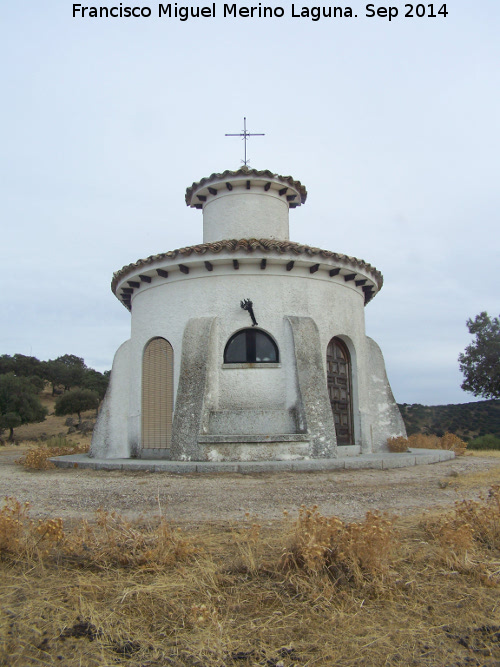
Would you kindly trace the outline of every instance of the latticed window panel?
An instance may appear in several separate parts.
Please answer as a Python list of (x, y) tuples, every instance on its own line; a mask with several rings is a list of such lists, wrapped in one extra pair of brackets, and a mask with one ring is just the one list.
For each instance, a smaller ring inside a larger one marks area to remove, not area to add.
[(165, 449), (171, 447), (172, 431), (173, 403), (173, 348), (167, 340), (162, 338), (154, 338), (146, 346), (143, 359), (142, 386), (142, 447), (146, 449)]

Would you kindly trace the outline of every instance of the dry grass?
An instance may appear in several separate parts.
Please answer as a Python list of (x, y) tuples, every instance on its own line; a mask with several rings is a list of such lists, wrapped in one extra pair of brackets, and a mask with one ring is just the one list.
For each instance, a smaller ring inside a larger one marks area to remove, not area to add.
[(439, 449), (443, 448), (441, 445), (441, 440), (438, 436), (434, 435), (430, 435), (419, 433), (409, 436), (408, 441), (409, 445), (416, 448), (433, 449)]
[(90, 436), (81, 436), (77, 438), (69, 440), (59, 436), (55, 436), (42, 444), (26, 442), (25, 446), (29, 449), (15, 462), (28, 469), (45, 470), (52, 469), (56, 467), (49, 459), (53, 457), (74, 454), (85, 453), (89, 451), (90, 441)]
[[(438, 545), (437, 559), (454, 571), (467, 574), (484, 585), (497, 588), (500, 582), (500, 488), (497, 484), (491, 488), (487, 497), (482, 497), (477, 501), (465, 499), (456, 502), (454, 510), (443, 517), (428, 520), (424, 522), (425, 529)], [(489, 557), (485, 558), (486, 553)]]
[(467, 454), (471, 456), (481, 457), (482, 458), (487, 457), (496, 458), (500, 458), (500, 450), (468, 450)]
[(315, 505), (311, 510), (303, 506), (299, 511), (299, 517), (295, 527), (294, 536), (290, 546), (284, 553), (281, 563), (285, 570), (303, 570), (311, 574), (324, 573), (337, 584), (352, 584), (359, 588), (368, 583), (383, 583), (388, 572), (396, 551), (393, 526), (395, 518), (368, 511), (363, 522), (355, 523), (346, 523), (337, 517), (328, 518), (321, 515)]
[(452, 433), (445, 433), (440, 439), (439, 448), (447, 450), (452, 450), (458, 456), (464, 455), (467, 448), (467, 444), (460, 438), (456, 435)]
[(68, 526), (55, 516), (37, 522), (30, 520), (29, 507), (9, 498), (0, 512), (0, 666), (57, 665), (86, 667), (124, 664), (134, 667), (175, 666), (210, 667), (263, 665), (268, 667), (416, 665), (480, 665), (493, 667), (500, 659), (500, 620), (498, 588), (500, 531), (500, 493), (496, 486), (484, 500), (459, 502), (452, 513), (430, 519), (406, 519), (404, 523), (377, 513), (368, 513), (364, 521), (350, 524), (302, 506), (296, 520), (286, 519), (269, 527), (248, 520), (232, 525), (202, 525), (186, 534), (160, 519), (130, 523), (115, 515), (100, 512), (92, 523), (79, 522)]
[[(446, 478), (442, 478), (442, 488), (450, 487), (455, 489), (459, 493), (463, 495), (471, 492), (475, 494), (482, 489), (486, 489), (490, 487), (498, 484), (500, 480), (499, 471), (497, 466), (493, 466), (489, 469), (473, 472), (468, 472), (465, 474), (459, 474), (452, 471)], [(469, 452), (466, 456), (476, 456)], [(490, 458), (487, 454), (483, 458)], [(492, 456), (491, 458), (498, 458)]]
[(388, 448), (390, 452), (395, 453), (403, 453), (409, 451), (409, 444), (408, 439), (402, 436), (388, 438), (387, 443)]
[(452, 450), (458, 456), (465, 454), (467, 446), (464, 441), (454, 434), (450, 433), (446, 433), (440, 438), (434, 435), (427, 435), (418, 433), (405, 438), (401, 436), (387, 439), (387, 443), (389, 451), (395, 453), (405, 452), (412, 448), (435, 449), (439, 449)]

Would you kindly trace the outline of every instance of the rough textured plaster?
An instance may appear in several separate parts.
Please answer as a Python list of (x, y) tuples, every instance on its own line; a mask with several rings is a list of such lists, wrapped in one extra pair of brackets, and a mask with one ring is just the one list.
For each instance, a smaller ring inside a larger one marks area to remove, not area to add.
[(130, 373), (130, 351), (131, 343), (129, 339), (119, 347), (114, 358), (110, 380), (106, 394), (99, 412), (98, 418), (93, 433), (89, 456), (97, 458), (127, 458), (131, 454), (128, 444), (128, 417)]
[(203, 211), (203, 243), (212, 243), (231, 238), (267, 238), (273, 240), (288, 240), (288, 204), (273, 191), (267, 193), (263, 191), (258, 194), (246, 192), (242, 187), (240, 192), (236, 189), (218, 196), (205, 204)]
[(210, 390), (209, 374), (214, 372), (214, 361), (210, 352), (215, 318), (193, 318), (188, 321), (184, 333), (182, 347), (181, 368), (173, 421), (173, 431), (171, 453), (171, 458), (175, 460), (200, 460), (201, 454), (198, 445), (198, 436), (202, 431), (205, 418), (205, 399)]
[(203, 459), (209, 461), (215, 462), (230, 461), (286, 461), (308, 459), (308, 443), (300, 443), (290, 442), (285, 444), (279, 443), (262, 444), (250, 443), (226, 444), (217, 444), (203, 445)]
[(368, 348), (368, 361), (366, 382), (368, 386), (371, 433), (373, 452), (387, 451), (387, 438), (391, 437), (402, 436), (406, 437), (406, 431), (405, 426), (392, 392), (386, 373), (384, 360), (380, 347), (373, 339), (366, 337)]
[(288, 320), (292, 330), (295, 353), (298, 383), (299, 391), (310, 439), (310, 456), (317, 458), (332, 458), (336, 456), (337, 443), (332, 411), (328, 395), (323, 359), (318, 328), (312, 318), (289, 316)]
[(210, 414), (208, 433), (213, 434), (226, 434), (230, 435), (241, 434), (263, 435), (268, 434), (292, 434), (296, 432), (296, 420), (293, 410), (261, 409), (241, 409), (237, 410), (228, 410), (212, 411)]

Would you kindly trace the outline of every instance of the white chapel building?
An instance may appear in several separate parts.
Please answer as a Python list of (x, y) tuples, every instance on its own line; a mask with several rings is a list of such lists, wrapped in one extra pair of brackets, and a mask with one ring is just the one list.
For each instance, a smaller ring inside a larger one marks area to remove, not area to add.
[(246, 167), (201, 179), (186, 190), (186, 205), (201, 210), (203, 218), (203, 243), (158, 254), (128, 265), (113, 275), (112, 291), (131, 313), (131, 336), (116, 352), (109, 386), (92, 438), (90, 457), (162, 459), (177, 461), (243, 461), (320, 459), (385, 451), (387, 438), (405, 434), (405, 428), (388, 381), (380, 347), (365, 334), (364, 309), (382, 287), (382, 274), (364, 260), (289, 241), (289, 210), (306, 203), (307, 191), (298, 180)]

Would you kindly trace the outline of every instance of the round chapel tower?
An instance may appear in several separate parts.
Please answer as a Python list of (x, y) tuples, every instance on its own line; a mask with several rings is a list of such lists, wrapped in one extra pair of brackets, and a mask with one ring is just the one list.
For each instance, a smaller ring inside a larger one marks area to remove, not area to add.
[(382, 287), (382, 274), (363, 260), (289, 240), (289, 211), (306, 202), (306, 187), (291, 177), (245, 167), (210, 175), (186, 189), (186, 204), (203, 212), (203, 243), (154, 255), (126, 266), (113, 275), (112, 291), (131, 313), (131, 336), (116, 353), (110, 386), (94, 434), (90, 456), (114, 458), (140, 457), (198, 461), (245, 461), (315, 459), (383, 450), (388, 437), (404, 433), (404, 426), (387, 379), (382, 354), (374, 341), (365, 335), (364, 307)]

